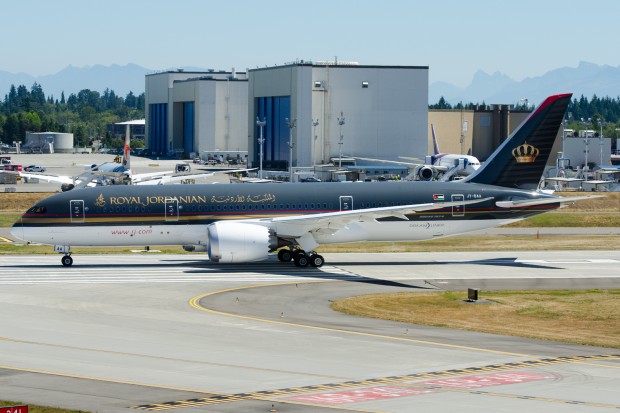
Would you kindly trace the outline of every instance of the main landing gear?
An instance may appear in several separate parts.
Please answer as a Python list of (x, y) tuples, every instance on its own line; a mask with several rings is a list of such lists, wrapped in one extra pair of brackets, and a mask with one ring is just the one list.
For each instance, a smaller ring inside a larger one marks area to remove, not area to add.
[(325, 263), (323, 256), (313, 251), (307, 253), (303, 250), (299, 249), (291, 250), (287, 248), (283, 248), (277, 253), (278, 259), (282, 262), (289, 262), (292, 260), (297, 267), (305, 267), (309, 266), (316, 267), (321, 267)]

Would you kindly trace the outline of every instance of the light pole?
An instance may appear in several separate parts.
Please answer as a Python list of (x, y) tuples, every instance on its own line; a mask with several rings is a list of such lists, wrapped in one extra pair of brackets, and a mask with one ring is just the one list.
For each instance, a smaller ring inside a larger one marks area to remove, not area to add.
[(599, 167), (602, 167), (603, 163), (603, 143), (604, 145), (603, 139), (602, 128), (603, 124), (601, 121), (599, 138), (600, 150), (600, 160)]
[(562, 123), (562, 157), (565, 157), (565, 146), (566, 134), (565, 127), (567, 123), (567, 120), (563, 120)]
[(589, 171), (588, 162), (588, 155), (589, 149), (588, 147), (590, 142), (589, 135), (588, 131), (586, 129), (585, 135), (584, 142), (586, 146), (585, 153), (585, 164), (584, 168), (585, 174), (584, 172), (585, 181), (589, 180), (588, 179), (588, 169)]
[[(313, 149), (315, 149), (316, 141), (317, 141), (316, 128), (319, 124), (319, 120), (317, 117), (316, 121), (314, 120), (312, 121), (313, 131), (314, 140), (313, 143)], [(314, 158), (316, 158), (316, 154), (314, 154)], [(316, 162), (315, 163), (316, 165)]]
[(337, 118), (338, 123), (340, 127), (339, 147), (339, 169), (341, 169), (342, 155), (343, 136), (342, 131), (342, 127), (345, 123), (345, 117), (343, 116), (343, 112), (341, 112), (341, 117)]
[(263, 146), (265, 141), (263, 133), (264, 128), (266, 124), (266, 119), (264, 116), (262, 121), (260, 121), (258, 115), (256, 119), (256, 123), (260, 129), (260, 133), (258, 141), (260, 149), (259, 158), (259, 178), (262, 179), (263, 177)]
[(289, 149), (289, 182), (293, 182), (293, 165), (292, 167), (293, 161), (293, 130), (296, 126), (296, 118), (291, 121), (290, 122), (288, 118), (285, 118), (285, 122), (289, 128), (290, 131), (289, 136), (289, 141), (287, 142)]

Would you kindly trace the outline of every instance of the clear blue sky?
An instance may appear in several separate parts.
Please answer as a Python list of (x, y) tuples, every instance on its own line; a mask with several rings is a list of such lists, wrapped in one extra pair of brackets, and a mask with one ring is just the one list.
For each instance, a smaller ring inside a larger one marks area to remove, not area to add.
[(369, 65), (430, 65), (430, 82), (444, 81), (461, 86), (469, 84), (474, 73), (480, 69), (490, 74), (499, 71), (516, 80), (541, 75), (550, 70), (566, 66), (575, 67), (581, 61), (620, 67), (620, 2), (616, 0), (523, 0), (415, 1), (318, 0), (306, 1), (255, 0), (219, 1), (197, 0), (112, 0), (99, 1), (70, 0), (4, 0), (2, 6), (0, 69), (12, 73), (23, 72), (36, 76), (56, 73), (70, 64), (77, 67), (133, 63), (155, 70), (187, 66), (230, 70), (269, 66), (297, 60), (347, 60)]

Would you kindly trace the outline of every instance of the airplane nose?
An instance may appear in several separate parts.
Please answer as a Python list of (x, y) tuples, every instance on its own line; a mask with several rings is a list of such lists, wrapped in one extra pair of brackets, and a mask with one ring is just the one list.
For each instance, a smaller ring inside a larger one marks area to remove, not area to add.
[(20, 240), (24, 240), (23, 229), (22, 223), (21, 220), (22, 218), (20, 217), (17, 222), (15, 222), (10, 231), (13, 237), (14, 237)]

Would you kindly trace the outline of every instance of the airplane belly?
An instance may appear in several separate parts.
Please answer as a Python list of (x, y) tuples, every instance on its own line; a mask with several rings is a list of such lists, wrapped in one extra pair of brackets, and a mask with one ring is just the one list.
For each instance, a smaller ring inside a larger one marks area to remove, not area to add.
[(191, 244), (206, 240), (206, 228), (202, 226), (187, 226), (171, 225), (149, 226), (76, 226), (47, 228), (43, 227), (26, 227), (20, 231), (25, 241), (54, 245), (85, 246), (113, 246), (178, 245)]
[(514, 219), (510, 220), (477, 220), (411, 221), (369, 222), (362, 222), (351, 224), (331, 235), (325, 235), (315, 236), (316, 241), (320, 244), (340, 243), (366, 241), (420, 241), (463, 233), (491, 228), (511, 223), (519, 220)]

